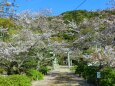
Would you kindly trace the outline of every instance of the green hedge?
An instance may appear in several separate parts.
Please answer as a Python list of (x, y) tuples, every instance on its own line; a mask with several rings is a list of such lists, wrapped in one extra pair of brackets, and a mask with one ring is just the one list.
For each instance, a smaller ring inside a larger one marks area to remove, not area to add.
[(0, 76), (0, 86), (31, 86), (31, 81), (27, 76), (23, 75), (12, 75), (10, 76)]

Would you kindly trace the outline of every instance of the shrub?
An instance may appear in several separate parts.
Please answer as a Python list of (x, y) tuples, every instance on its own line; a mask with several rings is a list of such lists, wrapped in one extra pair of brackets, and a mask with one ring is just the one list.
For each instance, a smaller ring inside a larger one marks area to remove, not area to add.
[(86, 80), (87, 79), (88, 82), (92, 83), (96, 83), (96, 72), (98, 71), (98, 67), (94, 66), (85, 66), (84, 69), (83, 76)]
[[(37, 65), (37, 61), (34, 60), (30, 58), (27, 62), (26, 60), (22, 66), (25, 70), (32, 69), (36, 67)], [(30, 51), (29, 53), (31, 53)], [(33, 54), (33, 51), (32, 52)]]
[(31, 81), (27, 76), (21, 75), (11, 75), (13, 76), (9, 76), (9, 79), (12, 85), (13, 86), (31, 86)]
[(47, 73), (50, 69), (47, 68), (49, 67), (42, 66), (42, 68), (41, 66), (39, 70), (42, 74), (47, 75)]
[(0, 78), (0, 86), (31, 86), (31, 81), (27, 76), (23, 75), (13, 75), (9, 76), (4, 76), (6, 77), (2, 76)]
[[(77, 67), (75, 72), (84, 78), (88, 80), (87, 81), (91, 83), (96, 84), (97, 80), (96, 76), (96, 72), (99, 71), (99, 67), (95, 66), (87, 66), (86, 63), (85, 65), (83, 61), (81, 61), (76, 65), (79, 67)], [(106, 67), (102, 69), (101, 70), (101, 78), (97, 81), (99, 81), (99, 86), (115, 86), (115, 69), (114, 69), (110, 67)]]
[(9, 80), (7, 80), (9, 79), (3, 76), (0, 76), (0, 86), (12, 86)]
[(5, 70), (2, 68), (0, 68), (0, 74), (4, 74), (3, 73)]
[(69, 69), (73, 72), (75, 72), (75, 70), (76, 70), (78, 66), (76, 65), (72, 67)]
[(87, 63), (88, 62), (86, 62), (81, 59), (77, 64), (77, 66), (75, 72), (76, 73), (83, 77), (84, 78), (89, 82), (95, 84), (96, 82), (96, 72), (97, 72), (99, 68), (95, 66), (88, 66)]
[(43, 74), (40, 72), (36, 70), (32, 69), (31, 69), (26, 72), (27, 76), (31, 78), (33, 80), (42, 80), (43, 78)]
[(103, 69), (102, 72), (102, 78), (100, 80), (100, 86), (115, 86), (115, 69), (114, 69), (107, 67)]
[(84, 71), (84, 67), (87, 65), (86, 62), (81, 59), (80, 60), (77, 64), (77, 69), (76, 67), (75, 73), (79, 74), (81, 77)]

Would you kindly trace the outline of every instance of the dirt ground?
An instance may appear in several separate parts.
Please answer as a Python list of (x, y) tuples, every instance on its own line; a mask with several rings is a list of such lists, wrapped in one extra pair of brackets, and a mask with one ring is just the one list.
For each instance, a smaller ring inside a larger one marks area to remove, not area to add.
[(60, 66), (60, 67), (52, 71), (46, 76), (45, 76), (44, 80), (37, 81), (33, 81), (32, 84), (32, 86), (94, 86), (90, 84), (87, 84), (85, 80), (82, 78), (81, 78), (77, 75), (76, 75), (70, 71), (68, 67), (66, 66)]

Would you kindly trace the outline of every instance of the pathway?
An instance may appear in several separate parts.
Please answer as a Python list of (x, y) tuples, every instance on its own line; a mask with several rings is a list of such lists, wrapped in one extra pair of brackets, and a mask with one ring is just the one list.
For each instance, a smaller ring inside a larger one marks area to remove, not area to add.
[(32, 86), (92, 86), (94, 85), (90, 85), (85, 82), (86, 81), (82, 79), (84, 78), (77, 77), (79, 76), (72, 73), (71, 72), (67, 66), (60, 66), (60, 67), (55, 70), (54, 70), (51, 72), (46, 76), (45, 76), (44, 80), (36, 81), (35, 80), (32, 84)]

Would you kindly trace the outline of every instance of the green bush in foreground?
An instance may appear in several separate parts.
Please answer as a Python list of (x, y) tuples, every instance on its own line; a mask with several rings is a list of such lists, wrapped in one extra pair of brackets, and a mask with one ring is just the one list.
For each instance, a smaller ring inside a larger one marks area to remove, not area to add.
[(29, 78), (30, 77), (32, 80), (42, 80), (43, 78), (43, 74), (40, 72), (36, 70), (32, 69), (31, 69), (27, 71), (26, 74)]
[(115, 86), (115, 69), (107, 67), (108, 68), (104, 68), (102, 71), (102, 78), (100, 80), (100, 86)]
[(98, 71), (98, 67), (94, 66), (85, 66), (84, 69), (84, 71), (82, 75), (88, 82), (96, 84), (96, 72)]
[(0, 76), (0, 86), (31, 86), (31, 81), (27, 76), (23, 75), (10, 75), (12, 76), (7, 76), (3, 77), (5, 76)]
[[(80, 75), (89, 82), (95, 84), (97, 83), (96, 72), (99, 71), (99, 67), (93, 66), (88, 66), (84, 64), (81, 62), (80, 61), (79, 65), (76, 65), (79, 67), (77, 67), (75, 72)], [(104, 67), (106, 68), (102, 68), (100, 72), (101, 72), (101, 78), (99, 80), (99, 86), (115, 86), (115, 69), (110, 67)]]
[(0, 76), (0, 86), (12, 86), (8, 78), (9, 77), (6, 77)]

